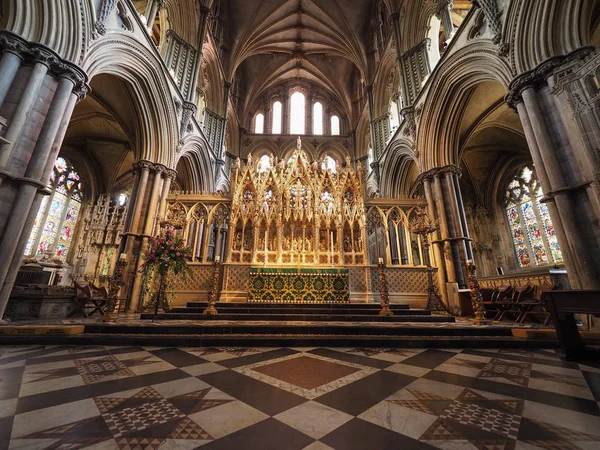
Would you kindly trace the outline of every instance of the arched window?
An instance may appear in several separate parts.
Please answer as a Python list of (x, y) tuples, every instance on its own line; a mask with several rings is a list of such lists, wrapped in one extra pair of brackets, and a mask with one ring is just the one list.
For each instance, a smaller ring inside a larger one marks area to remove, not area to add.
[(334, 159), (330, 156), (328, 155), (323, 158), (321, 165), (321, 169), (324, 171), (330, 170), (334, 175), (337, 171), (336, 163)]
[(323, 135), (323, 107), (320, 102), (316, 102), (313, 106), (313, 135)]
[(59, 157), (55, 163), (51, 177), (50, 186), (53, 192), (50, 196), (44, 197), (37, 215), (25, 249), (24, 255), (34, 255), (47, 253), (54, 257), (65, 259), (73, 236), (82, 201), (82, 187), (79, 176), (64, 158)]
[(398, 109), (398, 104), (396, 103), (400, 100), (392, 100), (391, 102), (389, 111), (390, 115), (390, 135), (393, 135), (400, 124)]
[(264, 156), (260, 157), (257, 163), (257, 170), (262, 173), (263, 172), (267, 171), (271, 166), (271, 157), (268, 155), (262, 155)]
[(123, 193), (120, 193), (117, 197), (117, 203), (119, 207), (124, 207), (127, 202), (128, 198), (127, 194)]
[(515, 177), (508, 186), (506, 194), (506, 212), (516, 254), (520, 267), (525, 268), (544, 265), (562, 263), (563, 259), (562, 254), (546, 203), (542, 203), (543, 193), (534, 171), (528, 167), (524, 167)]
[(295, 92), (291, 97), (291, 103), (290, 126), (290, 134), (305, 134), (305, 96), (300, 92)]
[(272, 134), (281, 134), (282, 130), (282, 103), (279, 101), (275, 101), (272, 109), (273, 113), (272, 122)]
[(258, 113), (255, 117), (254, 132), (257, 134), (263, 134), (264, 130), (264, 116), (262, 113)]
[(334, 114), (331, 118), (331, 135), (340, 135), (340, 120), (338, 116)]

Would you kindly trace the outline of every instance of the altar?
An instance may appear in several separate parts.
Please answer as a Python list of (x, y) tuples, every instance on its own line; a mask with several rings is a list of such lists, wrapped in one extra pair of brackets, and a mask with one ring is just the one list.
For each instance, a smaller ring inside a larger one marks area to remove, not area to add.
[(248, 302), (291, 303), (349, 303), (348, 269), (342, 268), (316, 268), (312, 269), (279, 267), (275, 268), (262, 268), (250, 267)]

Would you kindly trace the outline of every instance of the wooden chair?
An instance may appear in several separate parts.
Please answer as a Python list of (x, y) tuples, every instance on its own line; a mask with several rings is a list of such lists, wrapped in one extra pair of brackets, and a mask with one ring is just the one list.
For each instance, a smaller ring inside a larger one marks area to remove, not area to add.
[(510, 285), (505, 285), (501, 286), (498, 286), (493, 296), (492, 295), (492, 300), (496, 307), (497, 311), (496, 315), (493, 320), (496, 321), (501, 321), (504, 317), (511, 306), (513, 302), (513, 287)]
[[(105, 309), (108, 299), (108, 290), (104, 287), (96, 287), (91, 283), (74, 281), (75, 294), (74, 301), (75, 307), (68, 317), (70, 317), (80, 312), (85, 318), (91, 317), (94, 313), (99, 312), (100, 315), (106, 315)], [(86, 307), (91, 306), (92, 310), (89, 314), (86, 310)]]
[(547, 326), (552, 318), (546, 304), (541, 299), (542, 292), (553, 290), (555, 286), (551, 284), (547, 284), (543, 285), (532, 285), (532, 291), (527, 293), (528, 294), (521, 298), (517, 306), (520, 312), (519, 316), (517, 318), (516, 323), (523, 323), (528, 315), (542, 315), (546, 316), (543, 326)]

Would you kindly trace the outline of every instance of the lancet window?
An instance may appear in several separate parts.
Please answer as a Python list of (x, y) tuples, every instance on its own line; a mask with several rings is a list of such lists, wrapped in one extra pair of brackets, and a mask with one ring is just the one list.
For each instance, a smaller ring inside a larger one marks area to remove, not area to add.
[(323, 106), (320, 102), (316, 102), (313, 106), (313, 135), (323, 135)]
[(506, 193), (506, 213), (517, 260), (521, 268), (526, 268), (551, 264), (563, 263), (563, 257), (547, 206), (542, 200), (543, 194), (541, 186), (533, 170), (529, 167), (523, 167), (509, 184)]
[(293, 93), (291, 97), (290, 118), (290, 134), (300, 135), (305, 134), (305, 95), (298, 91)]
[(264, 132), (264, 114), (260, 113), (259, 113), (255, 115), (254, 132), (257, 134), (263, 134)]
[(280, 101), (276, 101), (273, 103), (272, 114), (272, 134), (281, 134), (282, 130), (282, 104)]
[(331, 135), (340, 135), (341, 130), (340, 127), (340, 121), (339, 116), (335, 115), (334, 114), (331, 118)]
[(50, 184), (52, 194), (43, 198), (25, 249), (25, 255), (49, 254), (54, 257), (58, 257), (65, 261), (72, 241), (81, 207), (83, 189), (80, 177), (69, 162), (65, 158), (59, 157), (55, 163), (51, 177)]

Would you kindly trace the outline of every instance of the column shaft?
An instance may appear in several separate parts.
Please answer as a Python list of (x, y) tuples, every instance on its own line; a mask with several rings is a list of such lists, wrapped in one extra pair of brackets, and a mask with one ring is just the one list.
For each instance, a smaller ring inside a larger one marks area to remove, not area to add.
[(40, 63), (36, 63), (32, 69), (30, 77), (22, 95), (16, 110), (10, 120), (10, 124), (4, 137), (9, 142), (0, 146), (0, 167), (6, 167), (16, 144), (19, 140), (18, 138), (22, 131), (37, 97), (39, 90), (48, 71), (48, 67), (44, 64)]

